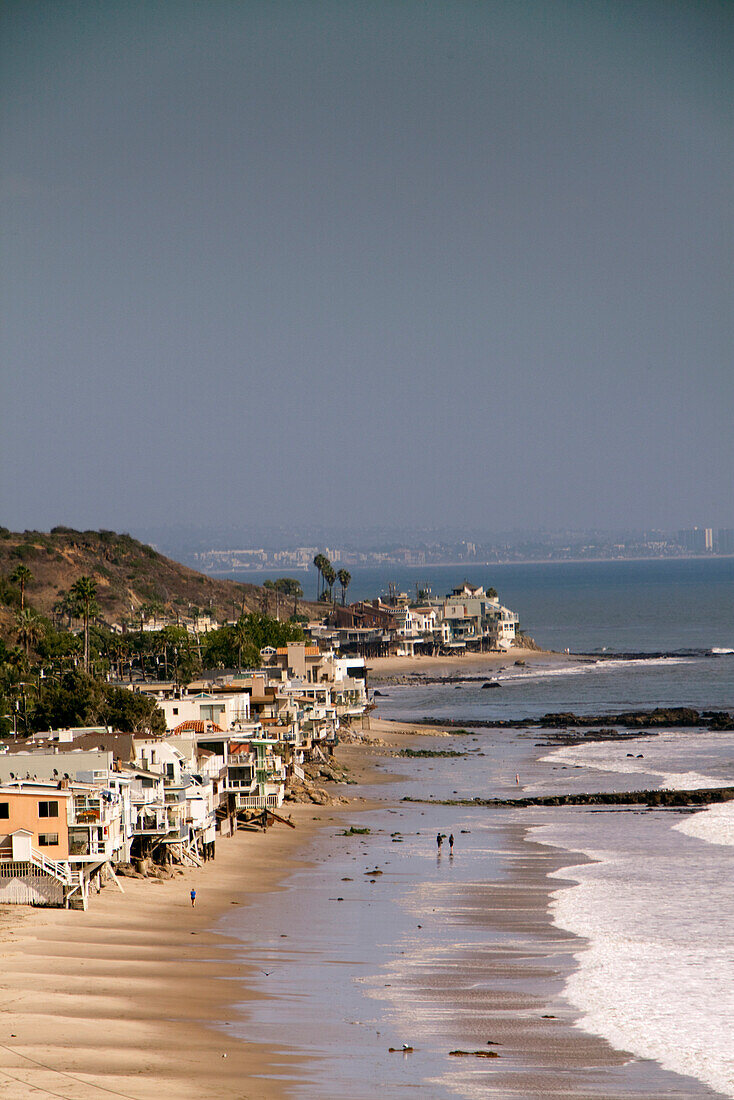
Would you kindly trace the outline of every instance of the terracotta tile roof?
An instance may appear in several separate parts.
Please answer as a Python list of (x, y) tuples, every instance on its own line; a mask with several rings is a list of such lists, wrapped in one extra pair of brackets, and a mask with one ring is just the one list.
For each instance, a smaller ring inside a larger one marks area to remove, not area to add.
[(170, 731), (175, 734), (186, 732), (205, 733), (211, 732), (216, 733), (220, 733), (224, 732), (218, 725), (212, 722), (205, 722), (202, 720), (186, 720)]

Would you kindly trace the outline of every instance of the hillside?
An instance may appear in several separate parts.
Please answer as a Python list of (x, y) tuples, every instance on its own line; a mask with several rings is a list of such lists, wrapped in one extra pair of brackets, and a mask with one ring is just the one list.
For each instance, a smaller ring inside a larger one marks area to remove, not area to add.
[[(33, 576), (26, 588), (26, 602), (45, 615), (51, 615), (54, 607), (81, 575), (91, 576), (97, 585), (97, 598), (102, 618), (109, 622), (120, 621), (153, 606), (171, 615), (188, 615), (191, 608), (197, 608), (222, 621), (248, 611), (261, 610), (266, 592), (261, 586), (208, 577), (168, 558), (128, 535), (107, 531), (79, 531), (58, 526), (49, 533), (30, 531), (16, 534), (0, 527), (0, 576), (6, 582), (18, 565), (25, 565)], [(4, 583), (7, 606), (0, 608), (0, 626), (9, 626), (17, 609), (17, 587)], [(281, 603), (281, 618), (291, 611), (293, 600)], [(303, 604), (307, 614), (313, 605)], [(271, 599), (270, 614), (275, 610)]]

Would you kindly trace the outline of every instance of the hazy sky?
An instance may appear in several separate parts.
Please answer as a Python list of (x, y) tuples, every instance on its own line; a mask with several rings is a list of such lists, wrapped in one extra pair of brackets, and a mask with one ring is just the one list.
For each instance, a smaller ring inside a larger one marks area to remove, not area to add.
[(15, 528), (69, 525), (129, 529), (170, 524), (264, 525), (359, 524), (522, 526), (734, 526), (732, 139), (734, 4), (713, 2), (558, 0), (251, 2), (4, 0), (0, 12), (0, 206), (4, 244), (0, 296), (3, 360), (0, 523)]

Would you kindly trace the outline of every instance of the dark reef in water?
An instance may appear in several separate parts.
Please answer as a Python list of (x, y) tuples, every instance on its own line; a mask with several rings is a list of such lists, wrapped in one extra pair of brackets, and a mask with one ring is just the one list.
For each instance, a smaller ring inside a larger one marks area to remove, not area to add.
[(464, 727), (510, 729), (520, 727), (535, 727), (556, 729), (571, 727), (604, 727), (596, 733), (616, 733), (608, 728), (611, 723), (629, 729), (641, 729), (645, 727), (688, 728), (703, 728), (713, 730), (734, 730), (734, 714), (726, 711), (700, 711), (686, 707), (671, 707), (590, 716), (564, 712), (548, 713), (541, 717), (530, 717), (508, 720), (477, 720), (472, 718), (452, 719), (425, 717), (417, 721), (425, 725), (443, 727)]
[(734, 787), (693, 789), (691, 790), (650, 790), (619, 792), (577, 793), (507, 799), (485, 799), (478, 797), (471, 799), (422, 799), (405, 796), (401, 801), (457, 806), (481, 806), (491, 808), (522, 808), (534, 806), (629, 805), (645, 805), (649, 807), (693, 807), (734, 800)]

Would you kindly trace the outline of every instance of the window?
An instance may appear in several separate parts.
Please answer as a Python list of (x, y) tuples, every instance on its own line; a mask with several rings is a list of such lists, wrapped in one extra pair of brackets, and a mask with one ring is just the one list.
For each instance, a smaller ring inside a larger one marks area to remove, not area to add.
[(9, 802), (0, 802), (0, 819), (9, 819)]
[(177, 707), (173, 707), (172, 710), (173, 715), (178, 715), (179, 713), (179, 708)]
[(40, 818), (49, 817), (58, 817), (58, 801), (39, 801), (38, 808), (38, 815)]
[(59, 837), (57, 833), (49, 833), (45, 834), (39, 834), (38, 839), (39, 847), (57, 846), (59, 842)]

